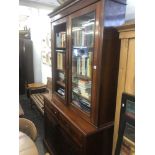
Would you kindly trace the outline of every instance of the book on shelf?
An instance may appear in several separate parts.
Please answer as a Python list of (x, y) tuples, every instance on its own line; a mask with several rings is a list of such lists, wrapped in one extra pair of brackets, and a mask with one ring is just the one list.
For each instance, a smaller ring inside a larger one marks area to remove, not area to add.
[(66, 32), (59, 32), (57, 33), (56, 34), (56, 47), (59, 48), (65, 48), (66, 46)]
[(86, 68), (87, 70), (86, 66), (87, 68), (86, 63), (86, 58), (84, 57), (82, 57), (81, 61), (81, 65), (82, 75), (85, 76), (86, 76)]
[(81, 97), (80, 97), (76, 94), (72, 93), (73, 104), (74, 104), (79, 107), (83, 110), (87, 112), (90, 112), (91, 108), (91, 106), (90, 102), (89, 102), (85, 99)]
[(64, 73), (59, 72), (58, 75), (58, 77), (59, 81), (65, 82), (63, 81), (65, 81), (65, 77)]
[(65, 50), (61, 49), (56, 49), (56, 52), (60, 52), (65, 53)]
[(58, 94), (62, 95), (60, 96), (65, 96), (65, 90), (62, 88), (58, 88), (57, 93), (58, 91)]
[(65, 55), (62, 53), (57, 53), (57, 69), (59, 69), (63, 70), (65, 67), (65, 60), (64, 62), (65, 58), (64, 59)]
[(79, 80), (78, 81), (78, 86), (81, 87), (91, 88), (91, 81)]
[(90, 100), (91, 96), (91, 81), (78, 80), (77, 85), (78, 86), (73, 87), (73, 92), (77, 94), (81, 94), (80, 95), (88, 100)]
[(91, 108), (91, 104), (86, 100), (82, 98), (82, 99), (79, 100), (81, 108), (85, 111), (90, 112)]
[(81, 57), (77, 57), (77, 74), (79, 74), (80, 76), (81, 72)]
[(92, 52), (89, 52), (87, 62), (87, 77), (91, 77), (92, 71), (92, 62), (91, 64), (92, 60)]
[(90, 78), (91, 77), (92, 69), (92, 62), (91, 64), (92, 60), (92, 52), (88, 52), (88, 57), (82, 56), (84, 57), (77, 57), (77, 66), (76, 64), (77, 68), (77, 74), (80, 75), (85, 76)]

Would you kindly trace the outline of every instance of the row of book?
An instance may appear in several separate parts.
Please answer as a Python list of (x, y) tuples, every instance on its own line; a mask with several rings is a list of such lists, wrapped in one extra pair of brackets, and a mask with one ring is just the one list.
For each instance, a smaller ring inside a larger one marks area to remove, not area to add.
[(74, 104), (83, 110), (83, 111), (90, 112), (91, 108), (91, 106), (90, 102), (89, 102), (86, 100), (82, 98), (77, 96), (77, 95), (73, 93), (72, 95), (73, 103)]
[(80, 102), (81, 107), (84, 111), (89, 112), (90, 112), (91, 108), (90, 104), (87, 100), (83, 99), (81, 99)]
[(64, 73), (59, 72), (58, 75), (58, 77), (59, 81), (65, 82), (63, 81), (65, 81), (65, 77)]
[(57, 93), (58, 91), (58, 94), (62, 95), (60, 96), (65, 96), (65, 90), (62, 88), (58, 88)]
[(66, 46), (66, 32), (58, 32), (60, 33), (56, 33), (56, 47), (59, 48), (65, 48)]
[(88, 57), (83, 56), (79, 57), (77, 57), (77, 74), (89, 77), (90, 79), (92, 72), (92, 63), (91, 65), (92, 61), (92, 52), (89, 52), (88, 55)]
[(65, 54), (63, 53), (57, 52), (57, 69), (61, 69), (61, 70), (65, 69)]
[[(90, 94), (91, 90), (82, 89), (84, 90), (80, 89), (82, 88), (74, 87), (73, 90), (74, 93), (79, 94), (83, 97), (87, 99), (88, 100), (90, 100), (91, 94), (91, 92)], [(88, 91), (88, 92), (87, 93), (87, 91)]]
[(85, 98), (89, 100), (90, 100), (91, 96), (91, 81), (80, 80), (79, 79), (76, 87), (73, 87), (73, 92), (77, 94), (79, 94)]
[(89, 25), (85, 27), (74, 27), (72, 32), (73, 38), (73, 45), (76, 46), (84, 46), (93, 47), (94, 41), (94, 24), (90, 25)]

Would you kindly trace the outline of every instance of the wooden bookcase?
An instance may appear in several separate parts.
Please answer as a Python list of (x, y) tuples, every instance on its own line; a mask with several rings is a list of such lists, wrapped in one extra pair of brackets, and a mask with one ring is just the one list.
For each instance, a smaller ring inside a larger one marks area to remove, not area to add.
[[(101, 0), (78, 0), (74, 1), (70, 1), (61, 6), (51, 13), (49, 15), (51, 19), (52, 35), (52, 70), (52, 95), (45, 95), (45, 143), (52, 152), (59, 155), (67, 153), (67, 155), (91, 155), (96, 154), (101, 155), (103, 154), (110, 155), (112, 150), (112, 140), (115, 108), (115, 104), (117, 87), (118, 68), (119, 60), (119, 51), (120, 45), (119, 36), (116, 27), (124, 23), (125, 9), (125, 4), (108, 0), (105, 1)], [(54, 144), (62, 142), (61, 134), (66, 145), (61, 144), (57, 146)], [(71, 147), (69, 150), (67, 146)]]
[(124, 92), (133, 95), (135, 95), (135, 24), (132, 22), (128, 23), (127, 23), (122, 26), (118, 28), (119, 34), (120, 32), (119, 37), (121, 41), (120, 57), (119, 68), (118, 82), (117, 95), (116, 104), (115, 121), (114, 130), (113, 151), (113, 155), (114, 155), (117, 140), (118, 136), (119, 121), (120, 117), (121, 101), (123, 91)]

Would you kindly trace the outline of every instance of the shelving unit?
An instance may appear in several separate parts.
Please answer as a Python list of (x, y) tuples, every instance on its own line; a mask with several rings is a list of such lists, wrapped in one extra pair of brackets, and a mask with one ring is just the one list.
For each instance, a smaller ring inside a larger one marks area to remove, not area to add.
[[(119, 24), (123, 22), (125, 15), (125, 4), (111, 1), (97, 0), (78, 0), (74, 1), (69, 1), (49, 15), (51, 19), (52, 33), (52, 55), (53, 53), (52, 76), (52, 96), (45, 96), (45, 127), (47, 131), (45, 136), (45, 140), (48, 147), (53, 149), (56, 155), (95, 155), (93, 154), (102, 155), (111, 155), (112, 145), (113, 125), (115, 108), (115, 104), (118, 72), (119, 52), (120, 43), (118, 33), (115, 27), (119, 22)], [(63, 91), (64, 95), (62, 98), (62, 96), (60, 91)], [(108, 24), (115, 23), (115, 25), (106, 25)], [(119, 16), (121, 7), (121, 17)], [(111, 12), (109, 17), (109, 11)]]
[(113, 155), (115, 151), (118, 134), (119, 125), (121, 101), (122, 93), (125, 92), (129, 94), (135, 95), (135, 26), (134, 22), (129, 22), (131, 23), (127, 23), (122, 26), (118, 28), (120, 34), (119, 35), (121, 42), (119, 69), (118, 80), (117, 96), (116, 101), (116, 105), (115, 120), (113, 140)]

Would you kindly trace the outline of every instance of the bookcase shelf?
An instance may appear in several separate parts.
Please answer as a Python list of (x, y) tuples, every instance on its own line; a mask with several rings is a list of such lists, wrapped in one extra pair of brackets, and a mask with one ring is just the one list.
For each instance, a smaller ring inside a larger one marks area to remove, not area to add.
[(66, 48), (62, 47), (56, 47), (55, 50), (66, 50)]
[(63, 87), (65, 87), (65, 83), (61, 81), (56, 81), (56, 83)]
[(82, 75), (76, 75), (75, 77), (85, 80), (90, 81), (91, 79), (92, 78)]
[(73, 46), (73, 49), (93, 49), (95, 47), (83, 46)]
[(65, 70), (61, 69), (55, 69), (60, 72), (65, 72)]

